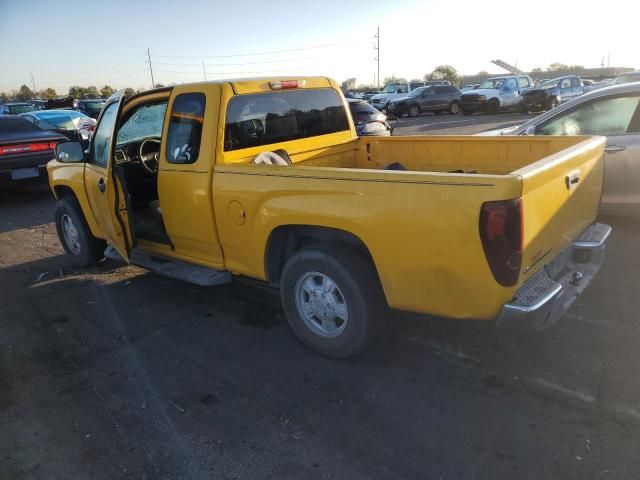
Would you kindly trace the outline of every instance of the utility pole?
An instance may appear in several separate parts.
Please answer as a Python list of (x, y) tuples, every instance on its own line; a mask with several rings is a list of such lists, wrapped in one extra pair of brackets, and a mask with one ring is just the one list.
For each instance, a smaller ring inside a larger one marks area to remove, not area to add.
[(31, 81), (34, 93), (36, 91), (36, 87), (33, 73), (31, 72), (30, 71)]
[(610, 62), (611, 52), (609, 49), (607, 59), (607, 68), (611, 67), (610, 66)]
[(376, 56), (374, 60), (378, 61), (377, 62), (377, 86), (379, 89), (380, 85), (380, 29), (378, 25), (376, 33), (374, 37), (376, 38), (376, 46), (375, 44), (374, 48), (376, 51)]
[(202, 65), (204, 77), (204, 80), (207, 81), (206, 71), (204, 61), (202, 61)]
[(152, 84), (152, 88), (155, 88), (155, 85), (153, 75), (152, 64), (151, 62), (150, 51), (148, 47), (147, 52), (148, 60), (150, 71)]

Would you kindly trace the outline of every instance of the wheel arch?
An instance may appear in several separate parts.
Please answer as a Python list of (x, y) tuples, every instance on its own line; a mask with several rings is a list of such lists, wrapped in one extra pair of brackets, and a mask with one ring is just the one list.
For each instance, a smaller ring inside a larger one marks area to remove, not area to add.
[(52, 186), (52, 191), (56, 199), (60, 200), (64, 198), (68, 198), (74, 200), (79, 206), (82, 214), (93, 236), (97, 238), (104, 238), (100, 229), (93, 215), (86, 195), (83, 189), (81, 190), (80, 194), (76, 191), (78, 187), (75, 188), (67, 183), (59, 183)]
[[(332, 227), (312, 225), (282, 225), (273, 229), (270, 233), (266, 244), (264, 260), (267, 280), (273, 283), (278, 283), (286, 261), (296, 252), (306, 246), (316, 242), (327, 243), (334, 243), (348, 246), (362, 255), (365, 259), (371, 263), (377, 272), (376, 265), (370, 250), (362, 239), (348, 231)], [(379, 281), (380, 276), (378, 272)]]

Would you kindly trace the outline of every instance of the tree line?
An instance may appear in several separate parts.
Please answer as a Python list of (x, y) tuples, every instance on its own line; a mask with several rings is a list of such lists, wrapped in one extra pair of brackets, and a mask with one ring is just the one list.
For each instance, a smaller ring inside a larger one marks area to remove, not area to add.
[[(0, 92), (0, 103), (4, 102), (15, 101), (27, 102), (36, 99), (41, 99), (45, 100), (68, 96), (77, 99), (97, 99), (101, 98), (105, 99), (112, 95), (116, 90), (109, 85), (105, 85), (99, 89), (93, 85), (85, 87), (76, 85), (69, 87), (68, 92), (60, 94), (53, 88), (47, 88), (35, 91), (23, 84), (18, 90), (13, 90), (9, 92)], [(125, 89), (125, 95), (129, 96), (144, 89), (135, 90), (129, 87)], [(157, 88), (165, 85), (157, 84)]]

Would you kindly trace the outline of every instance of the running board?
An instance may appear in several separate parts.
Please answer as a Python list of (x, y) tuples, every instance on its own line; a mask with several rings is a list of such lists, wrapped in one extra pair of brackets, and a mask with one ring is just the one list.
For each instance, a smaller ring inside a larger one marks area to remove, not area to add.
[[(140, 266), (162, 275), (202, 286), (214, 286), (231, 282), (231, 275), (228, 271), (218, 270), (173, 259), (166, 258), (137, 251), (133, 251), (129, 263)], [(113, 247), (108, 246), (104, 253), (105, 257), (120, 262), (125, 261)]]

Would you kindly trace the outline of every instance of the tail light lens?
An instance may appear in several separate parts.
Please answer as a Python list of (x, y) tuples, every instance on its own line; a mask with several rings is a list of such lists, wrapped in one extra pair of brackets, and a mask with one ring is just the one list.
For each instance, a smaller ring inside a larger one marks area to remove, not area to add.
[(503, 286), (512, 286), (517, 283), (521, 269), (523, 249), (523, 225), (522, 198), (508, 200), (487, 202), (482, 205), (480, 216), (480, 235), (485, 255), (493, 275), (497, 282)]
[(49, 142), (45, 143), (38, 143), (20, 144), (12, 145), (0, 146), (0, 155), (16, 154), (21, 153), (34, 152), (38, 152), (51, 150), (55, 150), (57, 143), (55, 142)]

